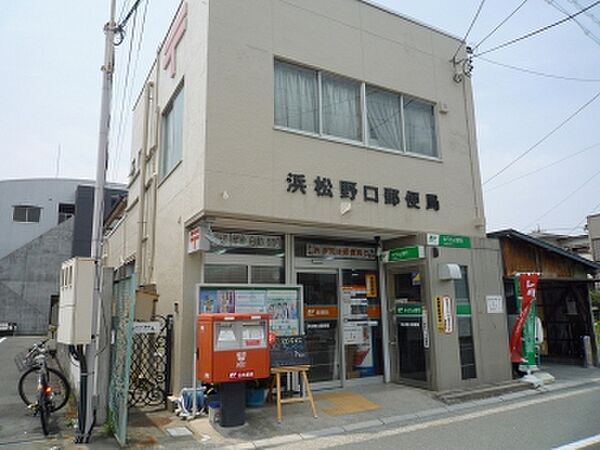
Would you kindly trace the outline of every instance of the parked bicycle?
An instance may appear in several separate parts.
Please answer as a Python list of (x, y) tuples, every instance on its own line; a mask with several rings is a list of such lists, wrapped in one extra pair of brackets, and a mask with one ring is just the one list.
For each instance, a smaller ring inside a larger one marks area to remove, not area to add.
[(49, 419), (51, 413), (64, 407), (68, 400), (70, 393), (70, 387), (65, 377), (60, 371), (48, 366), (48, 357), (54, 357), (53, 352), (46, 347), (47, 338), (39, 343), (34, 344), (25, 356), (18, 359), (17, 363), (24, 371), (18, 382), (18, 391), (21, 398), (28, 407), (34, 411), (34, 415), (39, 415), (44, 435), (49, 435)]

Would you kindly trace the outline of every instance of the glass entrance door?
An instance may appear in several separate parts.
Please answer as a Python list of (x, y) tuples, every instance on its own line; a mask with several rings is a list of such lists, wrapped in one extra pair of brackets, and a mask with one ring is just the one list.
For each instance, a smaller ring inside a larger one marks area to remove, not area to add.
[(390, 299), (391, 307), (391, 333), (394, 333), (394, 344), (396, 348), (392, 347), (390, 352), (395, 360), (395, 372), (392, 377), (397, 381), (410, 380), (421, 382), (427, 382), (427, 350), (429, 346), (429, 332), (422, 291), (423, 275), (420, 269), (413, 270), (390, 274), (391, 282), (390, 291), (392, 295)]
[(323, 382), (340, 381), (340, 366), (341, 360), (339, 340), (338, 291), (338, 280), (337, 271), (330, 272), (297, 272), (297, 282), (303, 286), (304, 294), (304, 327), (311, 366), (309, 377), (311, 382)]

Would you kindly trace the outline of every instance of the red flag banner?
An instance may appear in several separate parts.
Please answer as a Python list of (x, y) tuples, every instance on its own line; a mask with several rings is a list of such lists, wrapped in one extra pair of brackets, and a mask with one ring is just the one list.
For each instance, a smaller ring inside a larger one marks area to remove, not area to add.
[(522, 346), (522, 334), (525, 322), (535, 299), (539, 277), (539, 273), (522, 273), (517, 275), (519, 291), (514, 294), (521, 297), (521, 311), (511, 333), (510, 346), (511, 362), (516, 363), (520, 363), (525, 362), (521, 352)]

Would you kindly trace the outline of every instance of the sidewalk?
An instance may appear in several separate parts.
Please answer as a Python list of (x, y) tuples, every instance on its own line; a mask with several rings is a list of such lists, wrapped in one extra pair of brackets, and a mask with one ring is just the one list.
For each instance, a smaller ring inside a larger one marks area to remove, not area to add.
[[(247, 422), (243, 427), (229, 428), (213, 427), (205, 416), (191, 421), (183, 421), (170, 412), (164, 411), (147, 413), (132, 411), (129, 426), (129, 448), (163, 448), (173, 449), (230, 447), (241, 448), (281, 447), (288, 443), (313, 439), (319, 437), (358, 431), (364, 431), (392, 424), (401, 425), (427, 418), (431, 418), (522, 398), (600, 382), (600, 369), (558, 365), (546, 365), (541, 369), (552, 374), (556, 379), (555, 383), (536, 389), (530, 389), (451, 405), (447, 405), (435, 399), (435, 392), (393, 384), (375, 384), (344, 389), (315, 392), (318, 419), (312, 417), (309, 403), (283, 405), (283, 423), (277, 424), (275, 407), (272, 403), (259, 409), (247, 408)], [(116, 448), (117, 444), (112, 437), (97, 434), (93, 443), (86, 446), (76, 446), (65, 440), (61, 448), (70, 449), (101, 449)], [(172, 437), (178, 433), (181, 437)]]

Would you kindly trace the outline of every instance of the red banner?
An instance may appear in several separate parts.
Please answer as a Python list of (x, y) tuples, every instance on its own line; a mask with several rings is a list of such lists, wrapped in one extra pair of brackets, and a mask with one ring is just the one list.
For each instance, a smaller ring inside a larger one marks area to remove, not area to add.
[(510, 346), (511, 362), (516, 363), (521, 363), (525, 361), (521, 353), (522, 345), (522, 334), (525, 322), (536, 297), (536, 293), (539, 277), (539, 273), (523, 273), (518, 275), (519, 279), (519, 292), (515, 292), (515, 296), (521, 296), (521, 311), (511, 333)]

